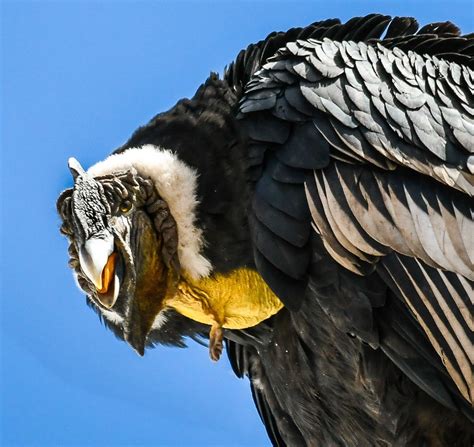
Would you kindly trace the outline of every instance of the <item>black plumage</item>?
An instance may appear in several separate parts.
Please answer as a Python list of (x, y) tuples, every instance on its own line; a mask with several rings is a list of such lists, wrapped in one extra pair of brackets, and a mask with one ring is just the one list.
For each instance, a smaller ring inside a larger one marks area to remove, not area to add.
[[(256, 405), (273, 445), (394, 445), (467, 446), (472, 442), (473, 365), (472, 326), (474, 229), (473, 218), (474, 64), (473, 35), (463, 36), (452, 22), (430, 24), (420, 29), (415, 19), (374, 14), (342, 23), (331, 19), (272, 35), (240, 52), (221, 79), (213, 73), (191, 100), (183, 100), (142, 127), (116, 153), (149, 144), (173, 150), (184, 163), (198, 171), (196, 224), (206, 238), (202, 251), (217, 275), (244, 267), (256, 270), (286, 306), (279, 313), (252, 328), (224, 331), (230, 364), (238, 377), (248, 376)], [(184, 337), (206, 337), (208, 328), (168, 309), (164, 323), (148, 332), (147, 345), (158, 343), (182, 346)], [(67, 191), (58, 201), (64, 231), (74, 242), (75, 235)], [(73, 244), (71, 266), (80, 272), (80, 263)], [(108, 325), (121, 338), (126, 336), (122, 327), (109, 321)]]

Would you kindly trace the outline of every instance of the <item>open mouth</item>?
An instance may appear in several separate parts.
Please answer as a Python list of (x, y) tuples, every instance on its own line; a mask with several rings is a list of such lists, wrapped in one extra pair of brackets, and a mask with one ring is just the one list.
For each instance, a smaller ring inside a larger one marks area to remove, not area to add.
[(102, 288), (97, 290), (101, 294), (106, 294), (112, 285), (113, 286), (112, 282), (113, 278), (114, 280), (117, 255), (114, 251), (109, 257), (107, 262), (102, 272)]
[(115, 303), (118, 297), (123, 276), (123, 263), (122, 258), (116, 250), (110, 254), (101, 275), (101, 288), (97, 288), (97, 298), (102, 305), (107, 308), (111, 308)]

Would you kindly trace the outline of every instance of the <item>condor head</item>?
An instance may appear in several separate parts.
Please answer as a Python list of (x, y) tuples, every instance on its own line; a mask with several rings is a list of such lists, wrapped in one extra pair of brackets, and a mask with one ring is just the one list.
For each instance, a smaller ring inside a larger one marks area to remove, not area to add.
[[(183, 179), (183, 166), (179, 165), (171, 153), (160, 151), (154, 147), (130, 149), (127, 153), (112, 156), (85, 172), (77, 160), (71, 158), (68, 164), (74, 179), (74, 187), (63, 192), (57, 200), (58, 211), (63, 221), (60, 231), (69, 238), (70, 267), (74, 270), (80, 288), (86, 292), (89, 301), (114, 328), (140, 355), (144, 354), (147, 337), (163, 309), (163, 304), (167, 296), (173, 294), (183, 266), (179, 258), (184, 258), (184, 268), (199, 277), (202, 272), (192, 270), (198, 263), (206, 270), (206, 260), (199, 258), (200, 245), (199, 232), (194, 230), (194, 245), (184, 243), (191, 237), (185, 232), (188, 227), (193, 227), (195, 185), (187, 178)], [(141, 160), (148, 155), (159, 159), (160, 168), (149, 171), (133, 164), (134, 155), (140, 155)], [(168, 195), (177, 214), (184, 213), (188, 222), (180, 222), (183, 228), (179, 228), (168, 203), (161, 194)], [(160, 169), (180, 171), (168, 174), (172, 178), (158, 189), (156, 175), (163, 177)], [(175, 204), (172, 193), (191, 197), (189, 210), (183, 203)], [(179, 241), (180, 229), (183, 241)], [(188, 176), (193, 173), (188, 167)], [(184, 191), (187, 182), (189, 191)]]

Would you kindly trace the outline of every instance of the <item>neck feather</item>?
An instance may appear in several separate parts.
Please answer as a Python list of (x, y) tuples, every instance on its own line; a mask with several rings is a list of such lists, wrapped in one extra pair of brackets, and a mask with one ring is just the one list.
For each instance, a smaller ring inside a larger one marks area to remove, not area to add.
[(208, 276), (212, 269), (211, 263), (202, 254), (204, 239), (202, 231), (196, 224), (196, 209), (198, 202), (196, 195), (197, 185), (197, 174), (195, 170), (183, 162), (172, 151), (148, 144), (138, 148), (130, 148), (118, 154), (114, 154), (94, 165), (87, 171), (92, 177), (97, 177), (135, 169), (139, 175), (152, 180), (160, 196), (166, 201), (177, 224), (178, 232), (178, 254), (181, 266), (186, 272), (194, 278), (200, 278)]

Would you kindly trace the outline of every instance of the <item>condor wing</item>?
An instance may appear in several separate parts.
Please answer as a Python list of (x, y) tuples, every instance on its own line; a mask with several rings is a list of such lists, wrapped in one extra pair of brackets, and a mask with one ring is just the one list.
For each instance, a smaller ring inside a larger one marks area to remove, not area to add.
[[(255, 263), (262, 276), (290, 310), (299, 310), (304, 297), (326, 307), (331, 317), (340, 311), (351, 332), (384, 351), (416, 384), (445, 405), (462, 407), (472, 418), (473, 382), (472, 312), (474, 269), (474, 200), (474, 76), (472, 68), (473, 36), (461, 37), (453, 24), (431, 24), (416, 32), (416, 22), (396, 18), (386, 30), (385, 40), (360, 42), (364, 32), (348, 31), (351, 40), (328, 34), (288, 43), (269, 59), (248, 83), (241, 103), (239, 116), (249, 138), (249, 172), (255, 185), (250, 216)], [(399, 300), (410, 319), (401, 321), (394, 312), (359, 313), (357, 296), (362, 278), (376, 278), (383, 280), (387, 291), (365, 294), (373, 309), (387, 307), (387, 296)], [(324, 268), (325, 260), (336, 263), (343, 272), (345, 289), (354, 287), (354, 299), (338, 302), (338, 295), (323, 303), (323, 290), (341, 279), (341, 275), (325, 276), (315, 266)], [(381, 33), (389, 23), (380, 19), (365, 27), (366, 33), (375, 28)], [(384, 334), (396, 328), (404, 342), (392, 343)], [(433, 370), (444, 378), (435, 380)]]

